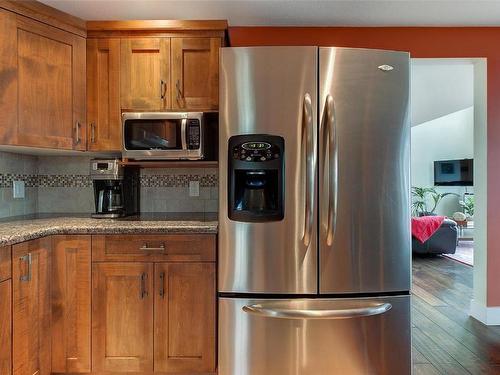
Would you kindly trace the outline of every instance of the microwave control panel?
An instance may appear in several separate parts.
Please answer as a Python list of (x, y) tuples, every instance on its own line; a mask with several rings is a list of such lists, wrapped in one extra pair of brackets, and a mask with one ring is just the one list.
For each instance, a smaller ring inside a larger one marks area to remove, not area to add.
[(244, 161), (253, 162), (263, 162), (272, 160), (280, 158), (280, 148), (276, 145), (267, 142), (255, 141), (250, 142), (246, 142), (239, 144), (233, 148), (233, 159)]
[(200, 148), (200, 140), (201, 136), (200, 131), (200, 121), (197, 119), (188, 119), (187, 128), (187, 148), (191, 150), (195, 150)]

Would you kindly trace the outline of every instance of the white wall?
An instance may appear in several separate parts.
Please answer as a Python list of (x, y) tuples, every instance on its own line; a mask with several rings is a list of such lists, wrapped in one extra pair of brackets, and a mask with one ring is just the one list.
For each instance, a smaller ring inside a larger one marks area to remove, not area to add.
[[(470, 107), (416, 126), (411, 128), (411, 186), (428, 187), (434, 186), (434, 161), (439, 160), (474, 158), (474, 107)], [(436, 211), (440, 215), (450, 216), (461, 209), (458, 203), (460, 199), (455, 196), (446, 196), (440, 203)], [(437, 187), (438, 192), (453, 192), (462, 196), (465, 191), (472, 192), (472, 187), (453, 187)]]
[(413, 59), (411, 73), (411, 122), (412, 126), (418, 125), (472, 106), (474, 105), (473, 89), (474, 85), (473, 64), (469, 61), (450, 59)]

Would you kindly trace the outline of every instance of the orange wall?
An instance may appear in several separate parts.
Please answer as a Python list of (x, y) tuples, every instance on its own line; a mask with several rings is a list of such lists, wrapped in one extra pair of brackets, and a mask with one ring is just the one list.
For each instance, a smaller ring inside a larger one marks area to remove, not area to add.
[(487, 58), (487, 113), (488, 123), (487, 127), (488, 137), (488, 179), (487, 248), (487, 306), (500, 306), (500, 237), (496, 234), (500, 227), (500, 46), (500, 28), (494, 27), (485, 28), (477, 27), (364, 27), (233, 27), (229, 29), (230, 46), (297, 45), (308, 45), (375, 48), (409, 51), (412, 57), (425, 58)]

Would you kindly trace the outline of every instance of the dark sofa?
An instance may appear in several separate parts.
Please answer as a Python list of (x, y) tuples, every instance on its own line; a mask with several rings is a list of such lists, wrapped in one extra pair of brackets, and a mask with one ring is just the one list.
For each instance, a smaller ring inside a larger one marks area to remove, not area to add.
[(414, 237), (412, 237), (412, 249), (413, 253), (424, 254), (454, 254), (456, 250), (458, 238), (458, 227), (455, 221), (446, 218), (443, 222), (438, 230), (426, 241), (422, 243)]

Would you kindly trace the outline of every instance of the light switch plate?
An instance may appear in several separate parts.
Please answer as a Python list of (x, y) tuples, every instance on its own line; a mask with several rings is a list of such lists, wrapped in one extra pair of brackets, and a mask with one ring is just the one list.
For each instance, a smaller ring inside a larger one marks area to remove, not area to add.
[(25, 182), (23, 181), (13, 181), (13, 198), (18, 199), (24, 199), (25, 197)]
[(199, 181), (189, 181), (189, 196), (193, 197), (197, 197), (200, 195), (199, 188)]

